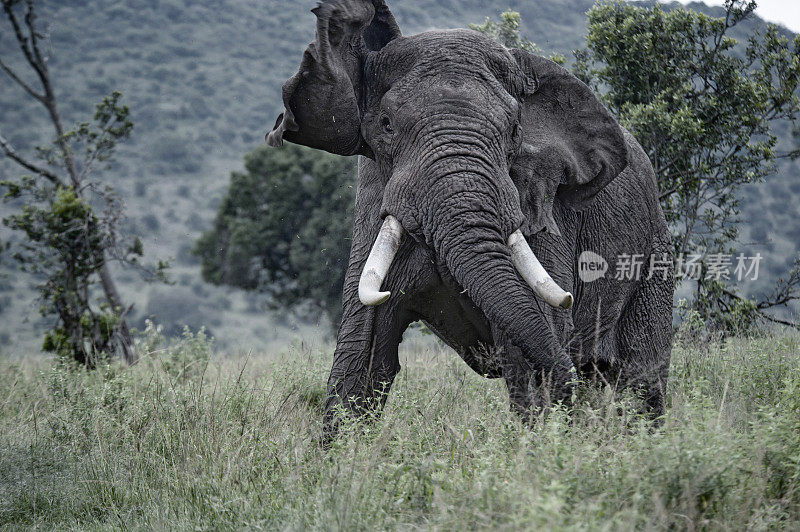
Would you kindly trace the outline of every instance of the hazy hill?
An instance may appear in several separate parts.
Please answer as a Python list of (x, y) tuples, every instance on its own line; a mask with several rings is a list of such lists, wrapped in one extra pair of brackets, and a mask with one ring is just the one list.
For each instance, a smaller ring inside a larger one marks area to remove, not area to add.
[[(175, 331), (182, 322), (196, 327), (204, 323), (227, 347), (284, 343), (299, 323), (294, 317), (276, 317), (262, 311), (259, 296), (205, 285), (190, 250), (198, 234), (209, 226), (231, 170), (240, 168), (242, 156), (260, 143), (281, 107), (279, 85), (294, 72), (314, 31), (313, 0), (49, 0), (40, 16), (51, 23), (51, 69), (66, 122), (84, 119), (100, 98), (113, 90), (122, 90), (136, 124), (133, 137), (119, 152), (118, 162), (108, 175), (127, 201), (130, 229), (142, 236), (149, 256), (175, 257), (174, 286), (147, 286), (130, 273), (121, 277), (128, 299), (136, 302), (135, 319), (154, 314)], [(546, 52), (566, 52), (582, 45), (589, 0), (397, 0), (389, 2), (406, 34), (433, 28), (458, 27), (496, 15), (510, 7), (522, 13), (525, 33)], [(764, 265), (772, 275), (781, 270), (800, 246), (796, 223), (800, 209), (800, 161), (782, 165), (781, 175), (748, 191), (744, 202), (750, 222), (744, 238), (762, 242), (773, 239), (772, 253)], [(40, 320), (30, 289), (34, 281), (12, 270), (8, 256), (0, 257), (0, 319), (0, 352), (21, 352), (39, 341), (33, 332)], [(40, 110), (7, 78), (0, 74), (0, 130), (24, 152), (51, 135)], [(0, 53), (5, 58), (19, 57), (10, 35), (0, 34)], [(0, 161), (0, 172), (17, 170)]]

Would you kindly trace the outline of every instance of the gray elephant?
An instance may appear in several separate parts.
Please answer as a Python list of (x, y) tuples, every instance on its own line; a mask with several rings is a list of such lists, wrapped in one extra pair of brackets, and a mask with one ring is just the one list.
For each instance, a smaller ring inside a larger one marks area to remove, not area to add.
[(279, 146), (285, 140), (338, 154), (360, 156), (352, 248), (343, 293), (343, 313), (328, 388), (325, 423), (328, 436), (336, 433), (340, 412), (360, 413), (382, 405), (400, 367), (397, 348), (408, 325), (420, 319), (478, 374), (505, 379), (513, 409), (527, 416), (570, 396), (576, 377), (637, 388), (654, 418), (662, 414), (671, 348), (673, 277), (671, 243), (650, 161), (634, 138), (621, 127), (588, 87), (557, 64), (525, 51), (506, 48), (474, 30), (432, 31), (404, 38), (384, 0), (324, 0), (313, 11), (317, 18), (316, 38), (303, 55), (299, 71), (282, 87), (285, 110), (267, 136), (268, 145)]

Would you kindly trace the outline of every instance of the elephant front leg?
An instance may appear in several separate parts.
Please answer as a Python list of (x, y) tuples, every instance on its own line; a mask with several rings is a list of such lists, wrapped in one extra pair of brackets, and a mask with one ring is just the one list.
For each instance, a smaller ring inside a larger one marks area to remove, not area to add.
[(398, 347), (410, 319), (397, 303), (389, 302), (379, 307), (367, 307), (354, 302), (355, 309), (344, 317), (339, 333), (334, 359), (327, 387), (327, 396), (324, 419), (324, 434), (326, 441), (335, 436), (343, 417), (359, 417), (379, 413), (384, 406), (393, 381), (400, 369)]

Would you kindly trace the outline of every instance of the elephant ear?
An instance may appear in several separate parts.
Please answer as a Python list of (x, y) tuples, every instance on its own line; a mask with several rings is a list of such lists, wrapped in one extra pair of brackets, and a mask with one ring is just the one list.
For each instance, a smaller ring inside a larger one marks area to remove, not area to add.
[(594, 197), (628, 165), (628, 151), (621, 126), (587, 86), (560, 66), (548, 60), (525, 51), (513, 49), (512, 53), (522, 70), (524, 77), (524, 104), (522, 114), (523, 139), (520, 154), (511, 166), (511, 176), (519, 189), (521, 203), (526, 219), (525, 233), (530, 234), (545, 229), (558, 235), (558, 229), (553, 219), (553, 202), (556, 195), (571, 208), (578, 210), (586, 208)]
[(312, 11), (317, 17), (316, 38), (304, 52), (298, 72), (284, 84), (282, 92), (285, 109), (265, 139), (270, 146), (281, 146), (284, 140), (342, 155), (371, 154), (360, 133), (361, 105), (363, 98), (363, 63), (368, 52), (379, 50), (392, 40), (402, 35), (397, 23), (383, 0), (324, 0)]

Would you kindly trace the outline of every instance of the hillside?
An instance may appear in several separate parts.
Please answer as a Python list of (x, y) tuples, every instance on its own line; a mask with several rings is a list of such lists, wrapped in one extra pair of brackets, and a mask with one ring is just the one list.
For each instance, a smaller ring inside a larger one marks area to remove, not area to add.
[[(174, 256), (173, 286), (148, 286), (129, 272), (121, 277), (126, 298), (136, 303), (133, 319), (141, 325), (145, 316), (153, 314), (174, 333), (185, 323), (195, 328), (206, 324), (226, 349), (284, 343), (307, 325), (297, 318), (267, 314), (258, 295), (209, 286), (200, 279), (199, 266), (190, 251), (198, 235), (209, 226), (231, 170), (240, 168), (243, 155), (260, 143), (280, 110), (280, 84), (295, 71), (303, 49), (313, 37), (315, 19), (309, 11), (315, 1), (249, 0), (49, 0), (41, 17), (51, 22), (52, 56), (50, 66), (66, 122), (85, 119), (95, 103), (112, 90), (122, 90), (136, 124), (133, 137), (122, 149), (108, 177), (127, 200), (130, 230), (142, 236), (148, 258)], [(546, 52), (559, 51), (566, 53), (582, 44), (586, 11), (593, 4), (590, 0), (410, 0), (389, 2), (406, 34), (437, 27), (462, 27), (510, 8), (522, 12), (524, 32)], [(800, 161), (781, 165), (781, 174), (765, 184), (749, 188), (743, 202), (749, 224), (743, 236), (766, 250), (764, 269), (774, 279), (800, 248), (800, 235), (795, 231), (800, 202), (790, 200), (800, 196)], [(40, 341), (34, 332), (41, 324), (30, 288), (36, 281), (16, 272), (6, 253), (0, 260), (0, 334), (0, 353), (21, 353)], [(50, 138), (40, 110), (5, 77), (0, 77), (0, 130), (23, 151)], [(17, 59), (17, 51), (9, 35), (0, 35), (0, 56)], [(0, 172), (16, 171), (0, 159)], [(0, 240), (12, 237), (0, 231)]]

